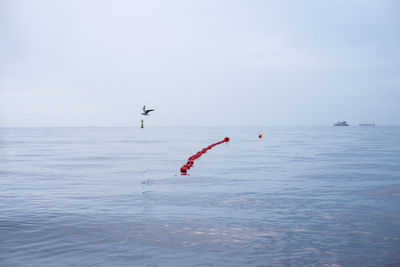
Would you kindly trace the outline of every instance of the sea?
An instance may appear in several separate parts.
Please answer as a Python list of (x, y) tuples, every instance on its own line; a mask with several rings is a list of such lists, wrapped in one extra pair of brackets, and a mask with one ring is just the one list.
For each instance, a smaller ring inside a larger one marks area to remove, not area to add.
[[(355, 127), (189, 127), (103, 128), (99, 127), (65, 128), (0, 128), (0, 266), (143, 266), (147, 267), (186, 266), (400, 266), (400, 127)], [(226, 135), (231, 141), (214, 147), (197, 160), (186, 175), (181, 175), (180, 168), (191, 155), (213, 143), (223, 140)]]

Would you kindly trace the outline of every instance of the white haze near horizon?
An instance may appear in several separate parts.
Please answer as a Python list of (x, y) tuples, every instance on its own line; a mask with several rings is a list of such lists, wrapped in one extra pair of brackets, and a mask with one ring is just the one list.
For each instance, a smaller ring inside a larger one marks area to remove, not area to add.
[(212, 126), (243, 125), (330, 125), (338, 120), (346, 120), (353, 124), (372, 122), (381, 125), (400, 125), (400, 2), (395, 0), (369, 1), (294, 1), (235, 1), (227, 0), (183, 1), (102, 1), (0, 0), (0, 127), (25, 126), (138, 126), (142, 117), (140, 113), (143, 105), (157, 110), (144, 120), (148, 126), (185, 126), (208, 125)]

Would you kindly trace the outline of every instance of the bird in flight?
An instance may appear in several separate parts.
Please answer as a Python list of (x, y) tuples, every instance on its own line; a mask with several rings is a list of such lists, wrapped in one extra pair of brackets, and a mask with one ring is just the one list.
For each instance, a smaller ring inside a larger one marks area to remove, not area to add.
[(143, 106), (143, 113), (140, 114), (147, 116), (149, 115), (149, 112), (156, 110), (154, 109), (150, 109), (146, 110), (145, 106)]

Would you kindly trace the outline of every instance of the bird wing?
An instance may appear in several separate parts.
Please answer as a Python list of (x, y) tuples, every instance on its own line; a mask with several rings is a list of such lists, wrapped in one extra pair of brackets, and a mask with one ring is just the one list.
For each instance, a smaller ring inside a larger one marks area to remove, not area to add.
[(145, 106), (143, 106), (143, 111), (146, 112)]
[(149, 109), (151, 110), (147, 110), (146, 112), (150, 112), (156, 110), (154, 109)]

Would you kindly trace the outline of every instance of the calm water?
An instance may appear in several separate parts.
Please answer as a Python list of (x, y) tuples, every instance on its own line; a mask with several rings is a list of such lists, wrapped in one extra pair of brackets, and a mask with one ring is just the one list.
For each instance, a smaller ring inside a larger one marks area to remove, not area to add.
[[(266, 127), (262, 128), (75, 128), (0, 128), (0, 266), (267, 266), (276, 265), (347, 266), (400, 265), (400, 127)], [(177, 173), (188, 157), (207, 145), (220, 140), (229, 135), (232, 142), (216, 146), (197, 161), (186, 177)], [(262, 133), (265, 137), (259, 141), (257, 133)]]

